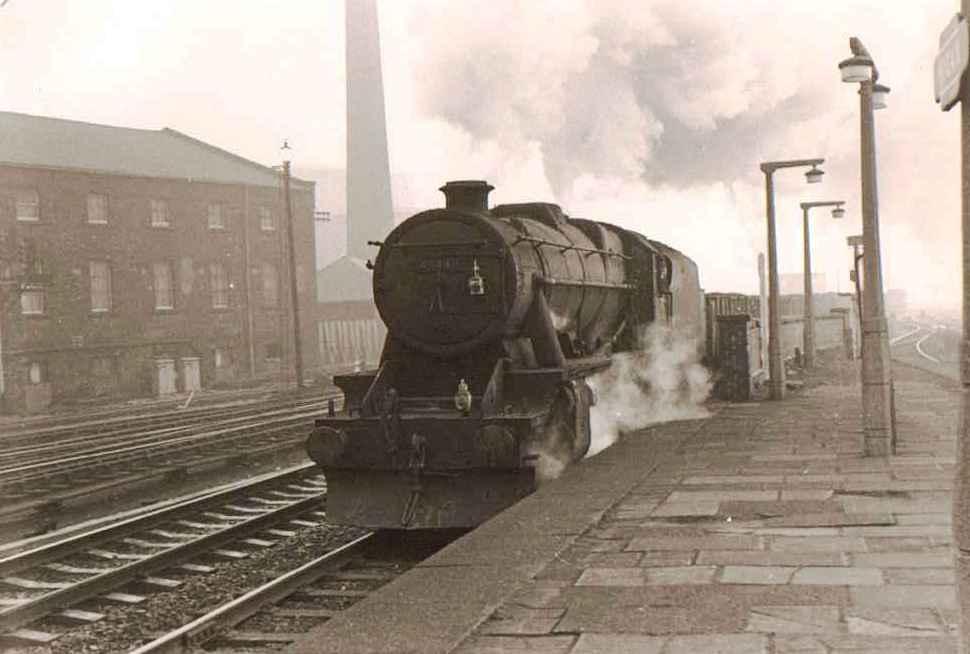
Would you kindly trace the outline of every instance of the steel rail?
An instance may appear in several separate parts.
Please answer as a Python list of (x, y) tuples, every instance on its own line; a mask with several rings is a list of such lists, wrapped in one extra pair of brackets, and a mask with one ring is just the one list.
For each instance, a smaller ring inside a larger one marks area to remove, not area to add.
[(294, 398), (280, 398), (268, 397), (261, 399), (238, 400), (188, 408), (169, 408), (132, 414), (132, 409), (118, 409), (106, 414), (82, 414), (71, 418), (65, 415), (50, 424), (24, 425), (8, 428), (3, 435), (3, 439), (18, 440), (52, 437), (63, 433), (82, 432), (86, 429), (96, 429), (111, 428), (116, 425), (129, 425), (140, 423), (163, 422), (167, 420), (192, 419), (214, 413), (227, 412), (237, 409), (257, 409), (268, 404), (281, 405), (294, 405), (317, 400), (319, 396), (303, 396)]
[[(160, 479), (195, 469), (206, 469), (241, 457), (252, 458), (264, 454), (271, 455), (303, 446), (306, 436), (302, 432), (288, 438), (278, 437), (270, 432), (257, 432), (251, 435), (235, 437), (232, 443), (268, 434), (269, 439), (281, 438), (239, 452), (234, 449), (227, 453), (216, 452), (200, 458), (191, 458), (198, 455), (198, 450), (206, 446), (201, 444), (172, 453), (189, 457), (186, 461), (171, 461), (162, 466), (153, 466), (146, 462), (135, 459), (111, 462), (116, 465), (130, 463), (135, 469), (138, 465), (149, 467), (147, 471), (134, 470), (129, 473), (120, 472), (111, 479), (96, 476), (93, 481), (87, 482), (81, 480), (68, 490), (46, 493), (35, 498), (16, 501), (0, 506), (0, 525), (55, 510), (65, 502), (72, 502), (88, 494), (156, 478)], [(64, 474), (96, 471), (103, 465), (88, 467), (81, 467), (57, 471)], [(32, 479), (46, 481), (60, 478), (53, 475), (37, 475)], [(11, 484), (24, 485), (26, 477)], [(281, 427), (278, 431), (284, 431), (293, 427)]]
[(179, 496), (157, 501), (147, 505), (142, 505), (115, 513), (92, 518), (83, 522), (72, 524), (56, 530), (28, 537), (18, 541), (7, 542), (0, 544), (0, 555), (6, 552), (12, 552), (4, 557), (0, 556), (0, 566), (8, 558), (27, 551), (38, 550), (45, 544), (50, 544), (71, 537), (70, 534), (77, 535), (110, 525), (115, 525), (134, 517), (147, 515), (160, 509), (181, 504), (189, 500), (194, 500), (275, 477), (290, 470), (295, 470), (302, 466), (295, 466), (282, 471), (274, 471), (204, 489)]
[(329, 572), (334, 566), (357, 554), (356, 550), (370, 542), (374, 536), (374, 532), (370, 532), (251, 591), (227, 603), (189, 623), (129, 652), (129, 654), (173, 654), (189, 652), (221, 632), (230, 629), (258, 612), (264, 607), (279, 601), (302, 587), (312, 583)]
[(325, 407), (313, 410), (301, 409), (299, 413), (278, 416), (275, 420), (266, 420), (228, 427), (218, 428), (159, 441), (152, 441), (109, 450), (89, 452), (56, 459), (50, 459), (32, 463), (8, 467), (0, 467), (0, 481), (2, 481), (2, 476), (72, 463), (76, 463), (92, 459), (101, 459), (106, 456), (122, 454), (137, 453), (150, 449), (193, 442), (217, 436), (226, 436), (238, 432), (254, 430), (274, 426), (281, 427), (290, 422), (300, 422), (320, 416)]
[[(198, 534), (196, 538), (133, 561), (81, 580), (65, 588), (57, 589), (15, 605), (0, 609), (0, 629), (7, 631), (16, 629), (48, 614), (109, 591), (129, 581), (172, 566), (292, 516), (301, 514), (318, 507), (325, 489), (261, 514), (238, 516), (239, 520), (214, 532)], [(233, 488), (218, 494), (194, 499), (91, 532), (4, 559), (0, 563), (3, 572), (7, 573), (32, 567), (87, 549), (97, 544), (122, 538), (131, 533), (151, 528), (158, 524), (173, 521), (186, 513), (200, 510), (227, 498), (257, 491), (257, 487), (284, 482), (286, 477), (297, 476), (313, 468), (311, 463), (267, 479), (263, 479), (248, 487)]]
[(7, 575), (57, 559), (84, 548), (89, 548), (157, 525), (175, 518), (177, 514), (187, 509), (200, 509), (212, 504), (221, 502), (241, 492), (255, 492), (263, 485), (283, 483), (290, 477), (298, 478), (315, 468), (315, 463), (306, 463), (278, 472), (266, 475), (205, 494), (189, 498), (178, 503), (164, 506), (152, 511), (84, 533), (0, 559), (0, 575)]
[(125, 439), (129, 443), (133, 434), (136, 440), (150, 441), (153, 437), (189, 432), (205, 427), (212, 429), (221, 426), (229, 427), (239, 423), (259, 417), (283, 416), (321, 405), (325, 407), (328, 400), (334, 399), (339, 395), (324, 395), (313, 400), (297, 403), (287, 407), (268, 410), (264, 407), (250, 407), (241, 415), (240, 409), (219, 411), (221, 415), (216, 416), (211, 414), (196, 416), (182, 424), (149, 427), (151, 428), (137, 427), (105, 433), (93, 433), (40, 445), (27, 445), (4, 448), (0, 455), (0, 460), (12, 458), (22, 458), (29, 455), (35, 455), (53, 451), (62, 451), (71, 447), (84, 448), (90, 452), (91, 446), (103, 443), (102, 449), (112, 446), (112, 441)]
[[(181, 471), (208, 467), (239, 458), (257, 456), (263, 452), (287, 451), (302, 444), (305, 434), (293, 430), (302, 430), (308, 422), (286, 420), (258, 429), (243, 430), (214, 442), (208, 440), (194, 441), (166, 452), (161, 445), (153, 449), (142, 450), (133, 454), (111, 457), (109, 453), (102, 455), (93, 465), (89, 462), (78, 462), (71, 466), (69, 458), (53, 471), (43, 468), (0, 479), (0, 492), (17, 494), (19, 498), (0, 506), (0, 522), (7, 523), (36, 513), (57, 510), (63, 503), (77, 500), (93, 490), (100, 492), (123, 484), (175, 474)], [(65, 476), (73, 478), (69, 490), (45, 491), (46, 486)], [(161, 465), (152, 462), (160, 456), (169, 454), (173, 455)], [(119, 466), (125, 466), (124, 470), (118, 471)], [(261, 439), (254, 444), (252, 439)]]
[(918, 353), (924, 358), (934, 363), (940, 364), (940, 360), (935, 357), (926, 353), (922, 348), (922, 343), (935, 334), (935, 332), (931, 331), (915, 343), (915, 348)]
[(923, 328), (918, 325), (910, 331), (892, 338), (889, 342), (890, 345), (894, 345), (902, 341), (907, 338), (916, 334), (922, 330)]

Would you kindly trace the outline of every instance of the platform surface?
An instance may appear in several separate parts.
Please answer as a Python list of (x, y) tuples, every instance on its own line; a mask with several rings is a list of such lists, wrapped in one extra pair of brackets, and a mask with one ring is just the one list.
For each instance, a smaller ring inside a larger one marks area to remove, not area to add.
[(314, 631), (288, 650), (302, 654), (445, 654), (839, 654), (956, 653), (956, 612), (949, 516), (959, 401), (957, 384), (903, 365), (895, 365), (898, 421), (898, 454), (887, 458), (862, 458), (858, 367), (831, 361), (800, 390), (783, 401), (720, 405), (711, 418), (658, 425), (629, 435), (606, 451), (571, 468), (558, 479)]

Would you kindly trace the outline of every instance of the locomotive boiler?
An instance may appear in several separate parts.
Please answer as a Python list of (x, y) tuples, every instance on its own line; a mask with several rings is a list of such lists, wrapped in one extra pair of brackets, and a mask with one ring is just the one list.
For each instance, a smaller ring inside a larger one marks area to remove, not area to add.
[(583, 458), (590, 446), (590, 408), (595, 400), (586, 379), (610, 366), (613, 353), (637, 349), (648, 327), (659, 322), (698, 338), (702, 328), (702, 297), (695, 264), (676, 250), (611, 224), (567, 217), (557, 205), (545, 203), (504, 204), (488, 209), (488, 194), (494, 188), (483, 181), (452, 181), (442, 187), (446, 207), (419, 212), (396, 227), (381, 244), (373, 268), (374, 301), (388, 330), (379, 369), (334, 377), (346, 398), (342, 413), (318, 419), (307, 444), (308, 455), (323, 469), (328, 482), (327, 512), (331, 521), (375, 528), (411, 529), (474, 526), (536, 489), (538, 467), (549, 460), (559, 465)]

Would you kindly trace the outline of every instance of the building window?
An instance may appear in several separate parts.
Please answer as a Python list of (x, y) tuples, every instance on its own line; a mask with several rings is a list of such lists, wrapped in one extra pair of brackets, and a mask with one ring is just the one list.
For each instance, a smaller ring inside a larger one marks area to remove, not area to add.
[(174, 309), (174, 287), (172, 271), (170, 264), (166, 262), (158, 262), (153, 264), (154, 291), (155, 299), (155, 310), (169, 310)]
[(39, 197), (37, 191), (20, 191), (16, 193), (16, 217), (18, 221), (29, 222), (36, 222), (40, 220), (39, 211)]
[(270, 263), (263, 263), (261, 272), (263, 295), (263, 301), (266, 306), (278, 306), (279, 300), (279, 285), (278, 274), (276, 266)]
[(29, 364), (28, 371), (28, 379), (31, 384), (39, 384), (44, 382), (44, 373), (43, 366), (40, 362), (34, 361)]
[(46, 308), (46, 292), (42, 289), (32, 288), (34, 289), (26, 289), (22, 291), (20, 296), (21, 302), (21, 311), (23, 315), (44, 315)]
[(107, 224), (108, 220), (108, 199), (106, 195), (95, 193), (89, 193), (87, 196), (87, 222), (93, 224)]
[(270, 342), (265, 345), (265, 358), (272, 360), (278, 360), (282, 358), (282, 348), (280, 342)]
[(276, 228), (274, 215), (269, 207), (262, 206), (258, 208), (259, 222), (260, 229), (263, 231), (274, 231)]
[(171, 225), (169, 214), (168, 203), (163, 200), (153, 200), (151, 202), (151, 227), (170, 227)]
[(208, 207), (208, 228), (211, 230), (225, 230), (226, 228), (224, 209), (223, 205), (219, 204), (210, 204)]
[(212, 263), (209, 268), (209, 276), (211, 299), (213, 308), (227, 308), (229, 304), (229, 289), (226, 272), (224, 266), (218, 263)]
[(220, 348), (215, 348), (213, 351), (213, 361), (215, 369), (222, 369), (228, 366), (228, 362), (227, 357), (225, 351)]
[(91, 304), (91, 310), (94, 312), (106, 312), (111, 310), (111, 274), (108, 262), (91, 261), (89, 266), (90, 272)]

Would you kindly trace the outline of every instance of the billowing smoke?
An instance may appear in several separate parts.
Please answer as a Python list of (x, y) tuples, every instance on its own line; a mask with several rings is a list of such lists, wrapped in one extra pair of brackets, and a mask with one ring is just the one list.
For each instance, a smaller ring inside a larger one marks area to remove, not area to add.
[(592, 442), (588, 456), (594, 455), (614, 443), (622, 433), (660, 422), (706, 417), (708, 413), (703, 404), (712, 389), (709, 372), (699, 363), (696, 342), (663, 325), (654, 325), (647, 332), (640, 350), (614, 356), (612, 367), (588, 380), (598, 399), (591, 412)]
[[(574, 181), (582, 175), (644, 180), (652, 184), (692, 185), (743, 173), (725, 168), (726, 161), (748, 161), (765, 143), (773, 145), (816, 113), (829, 100), (825, 92), (801, 93), (804, 77), (800, 62), (781, 56), (766, 56), (777, 37), (762, 31), (753, 39), (749, 25), (728, 2), (685, 3), (674, 0), (565, 0), (556, 3), (507, 0), (470, 1), (444, 4), (415, 27), (424, 33), (425, 48), (417, 77), (419, 98), (426, 113), (458, 126), (478, 140), (498, 143), (504, 152), (517, 152), (538, 143), (548, 181), (560, 200), (567, 196)], [(748, 18), (777, 9), (777, 3), (748, 6)]]

